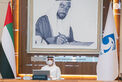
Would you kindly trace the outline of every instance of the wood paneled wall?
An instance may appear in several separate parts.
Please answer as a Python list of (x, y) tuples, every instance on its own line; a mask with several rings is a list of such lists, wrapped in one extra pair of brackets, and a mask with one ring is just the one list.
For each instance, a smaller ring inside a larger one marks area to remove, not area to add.
[[(122, 76), (122, 5), (121, 7), (121, 12), (120, 10), (121, 14), (121, 17), (120, 22), (121, 20), (120, 25), (120, 68), (121, 78)], [(122, 0), (121, 1), (122, 3)]]
[[(24, 74), (32, 73), (32, 69), (38, 69), (42, 68), (38, 66), (34, 66), (34, 64), (38, 64), (43, 63), (45, 62), (31, 62), (31, 56), (38, 55), (38, 53), (34, 54), (30, 53), (27, 53), (27, 15), (28, 7), (27, 0), (19, 0), (19, 50), (18, 48), (19, 54), (19, 64), (18, 68), (19, 66), (18, 70), (19, 68), (19, 73), (26, 73)], [(96, 62), (80, 62), (82, 63), (75, 62), (77, 63), (72, 62), (68, 63), (69, 62), (57, 62), (59, 63), (55, 63), (61, 68), (62, 74), (83, 74), (92, 75), (96, 74)], [(105, 26), (106, 18), (107, 17), (108, 7), (110, 0), (104, 0), (103, 15), (103, 27)], [(81, 55), (93, 56), (97, 56), (99, 55), (91, 54), (93, 55), (82, 54), (78, 54)], [(26, 64), (32, 64), (32, 66), (26, 66)], [(41, 54), (44, 55), (49, 55), (47, 54)], [(59, 55), (63, 55), (62, 54), (59, 54)], [(12, 0), (15, 1), (17, 0)], [(15, 5), (17, 4), (12, 4)], [(67, 54), (63, 54), (64, 55), (65, 55)], [(70, 65), (69, 67), (67, 66)], [(40, 53), (39, 55), (41, 55)], [(14, 6), (13, 7), (14, 9)]]

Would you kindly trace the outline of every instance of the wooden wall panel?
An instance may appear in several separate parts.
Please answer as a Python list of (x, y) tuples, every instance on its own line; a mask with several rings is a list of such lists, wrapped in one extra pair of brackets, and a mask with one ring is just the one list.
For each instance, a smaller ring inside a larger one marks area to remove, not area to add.
[[(121, 20), (120, 25), (120, 52), (119, 50), (120, 54), (120, 66), (119, 70), (120, 68), (121, 78), (122, 76), (122, 5), (121, 8), (121, 12), (120, 10), (121, 14), (121, 17), (120, 22)], [(121, 1), (122, 3), (122, 0)]]
[[(33, 65), (38, 64), (42, 64), (40, 63), (44, 64), (44, 62), (31, 62), (31, 56), (38, 55), (38, 54), (38, 53), (33, 54), (27, 53), (27, 44), (26, 46), (27, 42), (27, 15), (28, 17), (27, 12), (28, 8), (27, 7), (28, 3), (27, 5), (27, 0), (19, 0), (19, 8), (20, 6), (19, 15), (19, 28), (20, 26), (19, 33), (19, 73), (26, 73), (24, 74), (32, 73), (32, 69), (39, 69), (42, 67), (36, 66)], [(85, 74), (92, 75), (96, 74), (96, 62), (80, 62), (82, 63), (75, 62), (77, 63), (72, 62), (68, 63), (69, 62), (57, 62), (59, 63), (55, 63), (61, 68), (62, 74)], [(103, 17), (103, 27), (105, 26), (106, 18), (108, 10), (108, 5), (110, 1), (111, 0), (104, 0)], [(82, 54), (78, 54), (81, 55), (93, 56), (97, 56), (99, 55), (91, 54), (93, 55)], [(28, 64), (32, 64), (32, 66), (25, 66)], [(43, 55), (48, 55), (49, 54), (45, 54)], [(62, 54), (59, 54), (59, 55), (63, 55)], [(39, 54), (40, 55), (41, 55), (43, 54)], [(67, 54), (63, 54), (64, 55), (65, 55)]]

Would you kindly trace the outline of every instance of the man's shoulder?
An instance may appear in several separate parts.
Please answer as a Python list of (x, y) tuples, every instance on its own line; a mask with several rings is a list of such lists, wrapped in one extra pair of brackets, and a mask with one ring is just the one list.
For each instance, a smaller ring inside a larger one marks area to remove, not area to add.
[(41, 20), (46, 18), (47, 20), (48, 16), (46, 15), (44, 15), (38, 18), (40, 19), (37, 20)]
[(45, 22), (49, 20), (47, 15), (42, 15), (44, 16), (39, 17), (37, 21), (37, 24), (43, 21), (45, 21)]
[(54, 66), (58, 69), (61, 69), (56, 65)]
[(42, 66), (44, 67), (48, 67), (48, 65), (44, 65), (46, 66)]
[(46, 65), (41, 68), (46, 68), (50, 66)]

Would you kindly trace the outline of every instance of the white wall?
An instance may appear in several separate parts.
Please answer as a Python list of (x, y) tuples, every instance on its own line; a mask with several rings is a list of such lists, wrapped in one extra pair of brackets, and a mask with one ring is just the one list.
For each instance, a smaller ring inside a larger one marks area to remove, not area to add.
[(0, 0), (0, 41), (1, 39), (2, 28), (4, 27), (4, 23), (6, 14), (8, 3), (10, 0)]

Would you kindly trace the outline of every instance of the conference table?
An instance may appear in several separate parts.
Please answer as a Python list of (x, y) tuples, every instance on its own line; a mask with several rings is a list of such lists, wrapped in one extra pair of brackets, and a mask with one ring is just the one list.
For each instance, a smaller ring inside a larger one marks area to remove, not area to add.
[(122, 82), (122, 80), (120, 81), (121, 80), (109, 81), (104, 81), (90, 80), (49, 80), (51, 81), (47, 80), (23, 80), (9, 79), (0, 79), (0, 82)]

